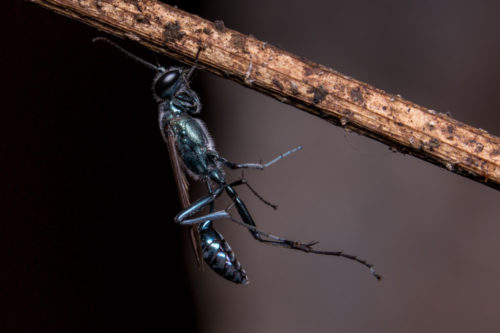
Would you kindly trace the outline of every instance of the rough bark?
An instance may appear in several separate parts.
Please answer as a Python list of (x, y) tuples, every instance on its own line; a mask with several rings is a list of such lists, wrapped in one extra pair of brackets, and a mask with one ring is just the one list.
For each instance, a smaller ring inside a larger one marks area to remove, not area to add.
[(336, 125), (385, 143), (395, 150), (418, 157), (461, 175), (483, 183), (496, 189), (500, 189), (500, 138), (489, 134), (485, 131), (457, 121), (446, 115), (415, 104), (325, 67), (279, 49), (269, 44), (225, 27), (221, 21), (211, 22), (168, 5), (152, 0), (30, 0), (33, 2), (117, 36), (131, 39), (151, 49), (190, 64), (200, 48), (199, 67), (216, 74), (233, 80), (322, 118)]

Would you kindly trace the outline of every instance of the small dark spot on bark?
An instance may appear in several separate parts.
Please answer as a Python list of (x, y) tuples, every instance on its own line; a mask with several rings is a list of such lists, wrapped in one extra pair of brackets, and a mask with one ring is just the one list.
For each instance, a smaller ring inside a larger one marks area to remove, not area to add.
[(313, 87), (311, 88), (306, 92), (314, 94), (313, 95), (313, 102), (314, 104), (318, 104), (324, 100), (328, 93), (321, 85), (318, 87)]
[(204, 32), (207, 36), (208, 35), (212, 34), (212, 30), (208, 28), (204, 27), (206, 28), (203, 28), (203, 34)]
[(237, 48), (242, 50), (245, 53), (249, 53), (249, 52), (246, 45), (246, 38), (242, 35), (237, 33), (233, 33), (235, 34), (232, 34), (231, 39), (232, 44)]
[(150, 23), (149, 19), (145, 16), (141, 14), (139, 14), (135, 16), (135, 20), (139, 23), (149, 25)]
[(165, 26), (163, 34), (164, 39), (168, 42), (176, 41), (180, 40), (185, 36), (185, 32), (181, 31), (180, 29), (180, 25), (178, 21), (174, 21), (176, 22), (170, 22)]
[(203, 51), (207, 49), (207, 45), (202, 43), (204, 42), (203, 41), (199, 39), (197, 39), (196, 43), (199, 47), (201, 52), (202, 51)]
[(467, 143), (467, 145), (476, 144), (477, 143), (476, 140), (472, 139), (473, 140), (469, 140)]
[(451, 125), (448, 125), (447, 128), (447, 130), (449, 134), (453, 134), (454, 132), (455, 127)]
[(479, 153), (483, 151), (484, 147), (481, 143), (477, 143), (477, 145), (474, 151), (477, 153)]
[(344, 115), (349, 116), (352, 114), (352, 111), (348, 109), (344, 109), (342, 112)]
[(255, 75), (257, 76), (261, 76), (262, 75), (259, 71), (255, 71)]
[(451, 141), (455, 139), (454, 138), (453, 136), (448, 136), (446, 139)]
[(223, 32), (225, 28), (224, 23), (222, 20), (216, 20), (215, 22), (214, 20), (214, 25), (215, 29), (219, 31), (219, 32)]
[(412, 111), (411, 110), (409, 107), (407, 110), (408, 113)]
[(355, 103), (362, 104), (364, 103), (364, 99), (359, 87), (357, 87), (352, 89), (351, 88), (350, 95), (351, 97)]
[(496, 149), (492, 151), (491, 156), (496, 156), (500, 155), (500, 149)]
[(272, 81), (273, 85), (277, 87), (278, 89), (282, 91), (284, 88), (281, 82), (275, 78), (273, 78)]
[(382, 108), (383, 111), (386, 111), (387, 109), (386, 105), (385, 107), (384, 105)]
[(307, 76), (305, 77), (312, 75), (313, 73), (312, 69), (308, 67), (303, 67), (304, 72), (304, 76)]
[(396, 122), (396, 125), (399, 126), (403, 126), (403, 123), (399, 122)]
[(432, 138), (429, 142), (429, 147), (431, 151), (434, 149), (439, 147), (440, 145), (440, 141), (438, 139), (434, 138)]

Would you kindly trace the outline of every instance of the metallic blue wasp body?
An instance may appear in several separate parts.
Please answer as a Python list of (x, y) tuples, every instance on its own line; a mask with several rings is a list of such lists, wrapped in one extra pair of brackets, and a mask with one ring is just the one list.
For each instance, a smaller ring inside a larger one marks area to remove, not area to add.
[[(235, 164), (219, 155), (204, 123), (194, 116), (200, 113), (201, 107), (197, 94), (189, 88), (188, 82), (194, 67), (188, 71), (174, 66), (166, 70), (160, 67), (153, 84), (155, 97), (159, 103), (159, 119), (160, 127), (165, 141), (171, 135), (175, 143), (177, 152), (187, 172), (193, 179), (201, 181), (206, 184), (209, 195), (198, 200), (175, 217), (176, 222), (184, 225), (197, 224), (200, 237), (203, 259), (216, 272), (231, 281), (244, 284), (249, 283), (245, 272), (228, 243), (224, 239), (212, 226), (212, 219), (232, 218), (226, 210), (213, 212), (213, 202), (224, 190), (232, 200), (243, 222), (250, 227), (254, 227), (250, 231), (255, 238), (261, 241), (289, 247), (284, 241), (275, 239), (271, 240), (264, 239), (260, 231), (256, 230), (256, 226), (245, 204), (239, 197), (234, 187), (247, 183), (241, 179), (232, 183), (227, 183), (223, 165), (233, 169), (246, 168), (263, 169), (301, 148), (299, 147), (279, 156), (267, 164), (255, 163)], [(206, 206), (210, 206), (210, 213), (200, 217), (190, 218)]]
[[(186, 171), (193, 179), (205, 182), (209, 191), (212, 192), (210, 183), (227, 186), (225, 174), (222, 168), (222, 161), (216, 152), (215, 147), (206, 127), (202, 121), (193, 117), (200, 112), (201, 106), (199, 99), (195, 92), (189, 88), (188, 82), (191, 71), (187, 74), (182, 68), (172, 67), (167, 70), (159, 69), (154, 84), (155, 97), (159, 102), (159, 119), (160, 129), (165, 140), (171, 135), (175, 142), (177, 153)], [(238, 283), (246, 284), (249, 280), (231, 248), (220, 233), (214, 229), (211, 220), (204, 217), (198, 225), (203, 259), (214, 271), (229, 280)], [(188, 208), (188, 215), (193, 214), (200, 209)], [(213, 202), (209, 204), (211, 214), (213, 211)], [(176, 219), (178, 223), (185, 224), (183, 219)]]
[[(194, 117), (201, 112), (201, 104), (197, 95), (189, 86), (189, 80), (195, 68), (201, 48), (196, 56), (195, 65), (189, 69), (177, 67), (164, 68), (160, 66), (156, 66), (132, 54), (109, 40), (99, 37), (93, 41), (103, 41), (111, 45), (127, 56), (156, 72), (153, 84), (154, 97), (159, 104), (159, 122), (161, 133), (170, 150), (183, 168), (193, 179), (201, 181), (206, 185), (208, 194), (192, 203), (174, 218), (175, 222), (184, 225), (196, 226), (198, 232), (202, 256), (207, 265), (220, 275), (233, 282), (241, 284), (248, 283), (247, 275), (230, 247), (221, 234), (214, 229), (212, 221), (218, 219), (228, 219), (246, 227), (256, 240), (269, 244), (310, 253), (344, 257), (358, 262), (366, 266), (377, 279), (381, 278), (366, 261), (340, 251), (320, 251), (312, 248), (317, 242), (305, 243), (285, 239), (259, 230), (246, 206), (236, 192), (235, 187), (245, 185), (261, 200), (271, 206), (253, 190), (243, 178), (231, 183), (227, 182), (224, 167), (231, 169), (241, 169), (248, 168), (262, 170), (301, 148), (300, 146), (285, 153), (266, 163), (234, 163), (219, 155), (206, 126), (201, 120)], [(234, 219), (228, 209), (214, 212), (214, 202), (224, 191), (229, 197), (241, 220)], [(207, 206), (210, 213), (196, 217), (192, 217)]]

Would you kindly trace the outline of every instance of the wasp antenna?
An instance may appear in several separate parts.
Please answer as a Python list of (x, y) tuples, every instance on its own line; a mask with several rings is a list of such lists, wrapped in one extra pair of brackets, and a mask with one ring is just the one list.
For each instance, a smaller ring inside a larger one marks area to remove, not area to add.
[(156, 67), (159, 69), (163, 67), (160, 63), (159, 59), (156, 53), (153, 53), (153, 57), (155, 58)]
[(154, 71), (158, 71), (160, 67), (156, 66), (145, 60), (137, 56), (126, 50), (117, 44), (108, 39), (104, 37), (97, 37), (92, 39), (92, 42), (102, 42), (106, 43), (111, 46), (130, 59), (141, 64), (146, 67)]
[(202, 48), (200, 47), (197, 52), (194, 63), (190, 70), (189, 71), (186, 76), (186, 80), (189, 81), (189, 80), (197, 66), (198, 62), (199, 56), (202, 50)]

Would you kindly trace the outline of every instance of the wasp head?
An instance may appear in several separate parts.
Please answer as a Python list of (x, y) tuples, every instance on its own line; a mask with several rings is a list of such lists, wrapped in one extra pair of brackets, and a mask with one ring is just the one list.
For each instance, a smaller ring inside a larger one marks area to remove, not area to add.
[(169, 68), (167, 71), (161, 68), (158, 75), (154, 82), (153, 86), (153, 90), (156, 97), (161, 100), (170, 99), (176, 95), (179, 90), (187, 85), (187, 81), (185, 80), (183, 71), (179, 68)]

